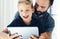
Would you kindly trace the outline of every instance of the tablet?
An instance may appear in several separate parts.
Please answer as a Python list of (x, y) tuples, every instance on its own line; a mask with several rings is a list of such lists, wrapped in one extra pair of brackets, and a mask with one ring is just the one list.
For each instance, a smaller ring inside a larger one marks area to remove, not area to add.
[(9, 30), (11, 34), (18, 33), (18, 35), (22, 35), (23, 39), (28, 39), (32, 34), (38, 36), (39, 36), (39, 34), (38, 27), (8, 27), (8, 31)]

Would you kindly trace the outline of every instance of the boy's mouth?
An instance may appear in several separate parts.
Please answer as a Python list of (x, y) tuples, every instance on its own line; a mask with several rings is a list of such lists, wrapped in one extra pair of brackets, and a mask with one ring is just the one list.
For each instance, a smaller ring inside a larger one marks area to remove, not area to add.
[(29, 16), (28, 14), (27, 16), (23, 16), (26, 20)]

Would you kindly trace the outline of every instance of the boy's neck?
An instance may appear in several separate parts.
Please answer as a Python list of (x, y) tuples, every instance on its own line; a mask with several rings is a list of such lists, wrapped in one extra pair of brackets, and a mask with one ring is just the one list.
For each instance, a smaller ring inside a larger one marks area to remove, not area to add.
[(30, 24), (32, 19), (28, 19), (30, 20), (25, 20), (27, 21), (23, 20), (26, 25), (29, 25)]

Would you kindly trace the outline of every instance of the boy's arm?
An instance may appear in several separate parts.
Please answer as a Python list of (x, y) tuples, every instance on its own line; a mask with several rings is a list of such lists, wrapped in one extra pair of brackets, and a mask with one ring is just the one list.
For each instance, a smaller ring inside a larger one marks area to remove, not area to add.
[(10, 36), (9, 35), (9, 34), (2, 32), (0, 32), (0, 39), (12, 39), (18, 36), (21, 38), (22, 37), (17, 34), (16, 33)]

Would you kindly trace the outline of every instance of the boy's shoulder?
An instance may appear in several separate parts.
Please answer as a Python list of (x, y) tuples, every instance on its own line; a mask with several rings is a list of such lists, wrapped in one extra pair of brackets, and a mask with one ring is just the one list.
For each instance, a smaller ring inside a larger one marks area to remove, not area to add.
[(19, 19), (14, 19), (8, 26), (9, 27), (13, 27), (22, 25), (21, 24), (21, 20)]

